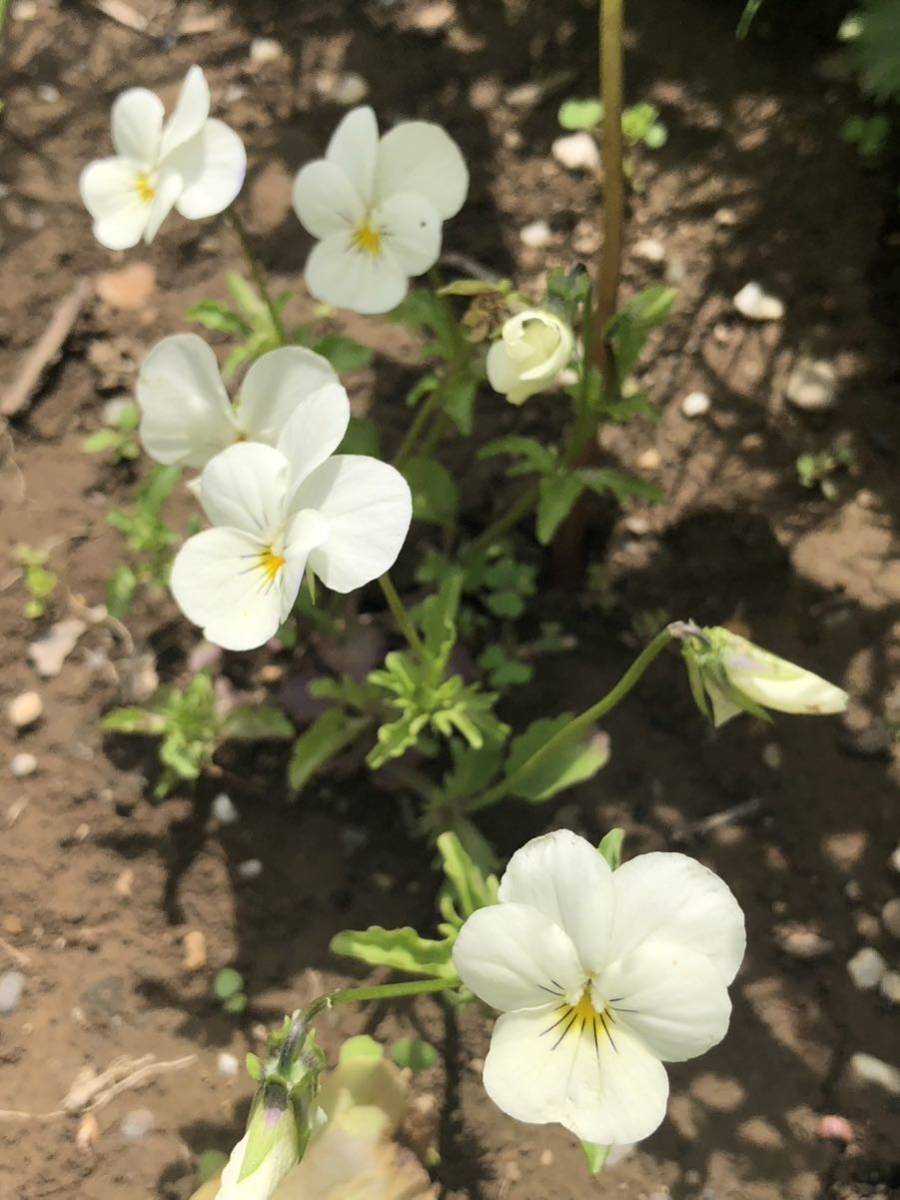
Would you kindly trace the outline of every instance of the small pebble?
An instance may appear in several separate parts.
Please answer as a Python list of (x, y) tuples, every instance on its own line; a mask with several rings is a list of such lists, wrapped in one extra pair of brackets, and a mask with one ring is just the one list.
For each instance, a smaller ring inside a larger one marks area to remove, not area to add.
[(733, 297), (733, 303), (738, 312), (749, 319), (757, 321), (770, 321), (782, 319), (785, 311), (784, 304), (780, 299), (765, 292), (759, 283), (749, 282)]
[(768, 743), (763, 747), (762, 758), (764, 763), (770, 770), (779, 770), (782, 764), (782, 753), (780, 747), (775, 743)]
[(544, 1167), (549, 1167), (553, 1165), (555, 1158), (553, 1151), (549, 1149), (546, 1149), (541, 1152), (539, 1159), (539, 1164)]
[(360, 74), (349, 72), (342, 75), (337, 81), (332, 93), (332, 98), (336, 104), (348, 107), (361, 103), (369, 93), (369, 85)]
[(253, 39), (250, 48), (250, 60), (257, 65), (265, 65), (273, 62), (280, 58), (283, 52), (282, 46), (276, 39), (262, 37)]
[(665, 245), (656, 238), (641, 238), (634, 245), (632, 249), (633, 256), (653, 264), (658, 264), (663, 262), (666, 256)]
[(893, 1005), (900, 1004), (900, 972), (894, 971), (887, 971), (882, 978), (879, 985), (879, 990), (882, 996), (886, 999)]
[(225, 1052), (221, 1052), (218, 1056), (217, 1063), (217, 1067), (220, 1074), (227, 1078), (234, 1078), (238, 1075), (239, 1069), (239, 1063), (237, 1058), (232, 1054)]
[(899, 843), (893, 852), (890, 859), (890, 865), (895, 872), (900, 873), (900, 845)]
[(900, 1069), (872, 1055), (860, 1052), (852, 1055), (850, 1061), (850, 1069), (857, 1082), (876, 1085), (894, 1096), (900, 1096)]
[(19, 1005), (26, 981), (24, 974), (11, 969), (0, 976), (0, 1015), (8, 1015), (14, 1012)]
[(25, 752), (14, 755), (10, 763), (10, 768), (12, 775), (16, 778), (24, 778), (34, 773), (37, 769), (37, 760), (33, 754)]
[(60, 92), (58, 88), (51, 84), (42, 84), (37, 87), (36, 92), (37, 98), (44, 103), (56, 103), (60, 98)]
[(33, 691), (29, 691), (18, 695), (7, 704), (7, 715), (13, 726), (17, 729), (24, 729), (32, 725), (39, 720), (43, 713), (43, 703), (38, 693)]
[(834, 944), (813, 928), (797, 924), (786, 924), (775, 927), (775, 937), (784, 952), (794, 958), (805, 960), (813, 960), (830, 954)]
[(825, 1115), (819, 1121), (816, 1128), (816, 1136), (820, 1139), (841, 1142), (848, 1145), (855, 1140), (855, 1132), (852, 1124), (845, 1117), (838, 1115)]
[(153, 1112), (146, 1108), (139, 1108), (131, 1111), (125, 1115), (120, 1124), (120, 1132), (125, 1139), (131, 1141), (140, 1141), (155, 1129), (155, 1118)]
[(835, 406), (837, 389), (837, 377), (835, 369), (831, 363), (823, 360), (814, 360), (804, 356), (798, 360), (788, 380), (786, 394), (788, 401), (800, 410), (810, 412), (827, 412)]
[(637, 459), (637, 465), (641, 470), (650, 471), (655, 471), (661, 466), (661, 456), (659, 451), (654, 447), (650, 447), (640, 453)]
[(225, 826), (237, 823), (239, 819), (239, 813), (229, 796), (225, 793), (220, 793), (215, 798), (212, 805), (212, 811), (213, 815), (220, 824)]
[(847, 969), (856, 987), (862, 990), (870, 990), (877, 987), (887, 970), (887, 964), (881, 954), (873, 947), (862, 947), (847, 963)]
[(600, 164), (599, 150), (595, 139), (585, 130), (555, 139), (551, 148), (552, 156), (565, 168), (575, 171), (596, 171)]
[(536, 220), (523, 227), (520, 231), (520, 238), (523, 244), (530, 248), (542, 248), (550, 242), (552, 237), (552, 232), (548, 223), (543, 220)]
[(882, 922), (889, 933), (895, 938), (900, 939), (900, 897), (896, 897), (888, 901), (883, 907), (881, 915)]
[(249, 881), (254, 880), (260, 877), (263, 871), (263, 863), (258, 859), (251, 859), (241, 862), (237, 867), (237, 873), (242, 880)]
[(191, 930), (184, 935), (183, 942), (184, 951), (183, 964), (187, 971), (195, 972), (203, 969), (207, 961), (207, 946), (204, 932), (197, 930)]
[(429, 33), (436, 33), (446, 27), (455, 18), (455, 7), (449, 0), (433, 0), (433, 2), (425, 4), (414, 16), (413, 21), (415, 28), (422, 32)]
[(721, 227), (725, 228), (736, 226), (739, 222), (739, 217), (735, 210), (726, 206), (717, 210), (714, 215), (714, 222)]
[(709, 396), (702, 392), (693, 392), (684, 398), (681, 404), (681, 412), (687, 418), (692, 419), (700, 417), (708, 413), (711, 403)]

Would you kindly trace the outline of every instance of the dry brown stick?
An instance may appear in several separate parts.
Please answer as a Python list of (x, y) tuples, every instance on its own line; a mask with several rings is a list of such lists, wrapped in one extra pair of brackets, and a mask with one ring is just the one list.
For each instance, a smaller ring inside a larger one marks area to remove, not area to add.
[(149, 18), (137, 11), (123, 0), (93, 0), (94, 6), (105, 16), (114, 22), (139, 33), (146, 33), (150, 22)]
[(7, 953), (12, 960), (21, 966), (27, 966), (31, 963), (29, 956), (12, 945), (5, 939), (0, 936), (0, 948)]
[(37, 342), (28, 353), (16, 379), (0, 401), (0, 414), (7, 417), (15, 415), (29, 405), (45, 370), (59, 355), (92, 291), (92, 283), (82, 278), (57, 306), (47, 327)]

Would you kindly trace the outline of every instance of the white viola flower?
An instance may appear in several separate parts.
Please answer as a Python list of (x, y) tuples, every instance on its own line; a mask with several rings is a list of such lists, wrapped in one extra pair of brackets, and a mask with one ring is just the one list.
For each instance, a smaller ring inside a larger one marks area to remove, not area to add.
[(708, 712), (704, 701), (708, 699), (714, 724), (719, 727), (744, 710), (763, 717), (766, 709), (797, 715), (829, 715), (844, 712), (850, 698), (845, 691), (812, 672), (777, 656), (723, 627), (703, 629), (705, 644), (694, 638), (687, 639), (683, 645), (695, 697), (702, 710)]
[(574, 343), (572, 331), (566, 323), (554, 314), (544, 310), (528, 309), (509, 318), (503, 326), (500, 337), (489, 349), (486, 361), (487, 378), (494, 390), (505, 395), (510, 404), (521, 405), (529, 396), (553, 386), (561, 371), (567, 367), (571, 359)]
[(440, 126), (422, 121), (403, 122), (380, 138), (375, 114), (369, 106), (355, 108), (343, 118), (329, 141), (325, 157), (303, 166), (293, 184), (293, 205), (300, 222), (318, 241), (306, 263), (305, 280), (312, 295), (323, 302), (369, 314), (386, 312), (398, 305), (407, 292), (409, 277), (421, 275), (438, 261), (443, 223), (461, 209), (468, 189), (468, 171), (458, 146)]
[(663, 1062), (689, 1060), (716, 1045), (727, 1032), (731, 1008), (727, 989), (742, 962), (745, 946), (744, 915), (730, 890), (718, 876), (691, 858), (677, 853), (647, 853), (613, 870), (587, 840), (564, 830), (534, 839), (513, 855), (500, 884), (498, 904), (477, 910), (464, 924), (452, 954), (460, 978), (478, 997), (503, 1013), (496, 1022), (484, 1068), (484, 1083), (489, 1096), (504, 1112), (525, 1123), (561, 1123), (583, 1141), (604, 1145), (633, 1143), (653, 1133), (665, 1115), (669, 1083)]
[(213, 527), (188, 539), (174, 559), (171, 577), (172, 594), (188, 618), (201, 627), (207, 640), (230, 650), (247, 650), (261, 645), (273, 636), (294, 605), (307, 567), (330, 589), (342, 593), (357, 589), (388, 570), (400, 552), (411, 522), (412, 504), (409, 486), (398, 470), (369, 456), (333, 454), (348, 428), (350, 409), (346, 392), (339, 384), (329, 383), (308, 395), (298, 404), (274, 446), (246, 441), (229, 447), (210, 460), (200, 476), (199, 499)]
[(156, 94), (144, 88), (132, 88), (119, 95), (112, 106), (112, 140), (117, 155), (89, 163), (82, 171), (79, 183), (82, 200), (94, 220), (94, 236), (108, 249), (130, 249), (142, 239), (150, 243), (173, 206), (187, 219), (200, 219), (220, 213), (230, 205), (242, 187), (246, 170), (246, 152), (238, 135), (222, 121), (209, 117), (210, 91), (202, 69), (194, 65), (188, 71), (174, 109), (166, 122), (163, 104)]
[(213, 351), (197, 334), (179, 334), (165, 338), (152, 349), (142, 363), (137, 380), (136, 397), (141, 413), (139, 436), (148, 454), (160, 463), (201, 469), (212, 457), (235, 442), (252, 441), (273, 446), (299, 403), (326, 384), (338, 384), (338, 377), (328, 360), (303, 347), (283, 347), (264, 354), (249, 367), (240, 388), (236, 405), (231, 405)]
[(222, 1173), (217, 1190), (213, 1192), (213, 1200), (267, 1200), (274, 1195), (281, 1182), (300, 1160), (297, 1130), (294, 1116), (290, 1108), (265, 1107), (260, 1103), (251, 1117), (246, 1133), (235, 1146)]

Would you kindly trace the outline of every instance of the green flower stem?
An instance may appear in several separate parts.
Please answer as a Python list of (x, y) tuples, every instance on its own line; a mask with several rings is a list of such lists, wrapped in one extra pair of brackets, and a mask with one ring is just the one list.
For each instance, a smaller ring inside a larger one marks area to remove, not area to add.
[(252, 246), (245, 225), (233, 206), (226, 211), (226, 216), (237, 236), (257, 288), (268, 310), (275, 331), (281, 345), (286, 345), (288, 341), (283, 322), (268, 288), (265, 272)]
[(668, 644), (680, 636), (680, 627), (667, 626), (648, 644), (615, 685), (604, 697), (576, 717), (535, 751), (515, 770), (492, 788), (468, 802), (465, 810), (470, 813), (493, 805), (510, 793), (520, 781), (530, 774), (557, 749), (587, 732), (595, 722), (612, 710), (632, 689), (647, 669)]
[(455, 976), (448, 979), (442, 978), (421, 979), (389, 984), (357, 987), (339, 990), (323, 995), (315, 1000), (303, 1010), (301, 1020), (305, 1025), (323, 1011), (339, 1005), (397, 998), (450, 990), (460, 986), (460, 980)]
[(398, 468), (408, 459), (419, 441), (426, 427), (432, 416), (439, 408), (442, 396), (442, 390), (439, 384), (420, 405), (414, 418), (393, 460), (393, 465)]
[(390, 578), (389, 574), (385, 572), (378, 581), (398, 628), (414, 651), (427, 666), (430, 660), (426, 649), (407, 612), (405, 607)]
[(509, 509), (486, 529), (476, 539), (463, 549), (461, 556), (463, 560), (476, 555), (487, 548), (496, 540), (512, 528), (536, 506), (539, 495), (539, 485), (535, 483), (522, 493)]

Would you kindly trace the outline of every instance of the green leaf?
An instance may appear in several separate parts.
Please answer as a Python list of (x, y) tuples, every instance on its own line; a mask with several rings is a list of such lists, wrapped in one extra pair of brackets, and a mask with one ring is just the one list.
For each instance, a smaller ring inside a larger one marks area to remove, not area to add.
[(369, 723), (368, 718), (352, 716), (340, 708), (331, 708), (321, 715), (297, 740), (294, 745), (288, 770), (288, 783), (295, 792), (300, 792), (313, 775), (321, 769), (326, 763), (354, 741)]
[(416, 744), (419, 735), (428, 723), (428, 713), (405, 712), (398, 720), (382, 724), (377, 731), (377, 742), (366, 757), (366, 764), (373, 770), (378, 770), (389, 761), (402, 756), (409, 749)]
[(413, 515), (418, 519), (444, 527), (450, 527), (455, 523), (459, 503), (457, 486), (450, 472), (436, 459), (424, 457), (412, 457), (403, 464), (402, 471), (411, 489), (413, 501)]
[(534, 674), (533, 667), (529, 664), (510, 657), (501, 646), (495, 644), (487, 648), (478, 659), (479, 666), (488, 673), (490, 685), (501, 690), (511, 686), (518, 686), (528, 683)]
[(604, 1167), (612, 1147), (608, 1145), (600, 1145), (582, 1141), (581, 1144), (586, 1156), (589, 1169), (592, 1175), (597, 1175)]
[(120, 440), (120, 435), (117, 430), (106, 428), (98, 431), (84, 439), (81, 445), (82, 452), (89, 454), (102, 453), (117, 446)]
[(491, 742), (486, 743), (478, 750), (455, 741), (450, 743), (450, 748), (453, 765), (444, 776), (442, 783), (442, 790), (446, 800), (458, 800), (473, 796), (485, 789), (499, 772), (503, 757), (502, 745)]
[(536, 530), (537, 539), (543, 545), (550, 545), (558, 528), (568, 516), (584, 489), (584, 483), (576, 474), (546, 475), (540, 480)]
[(371, 363), (373, 356), (372, 350), (347, 336), (334, 334), (324, 336), (314, 343), (313, 349), (328, 360), (338, 374), (350, 373), (364, 369)]
[(395, 1042), (391, 1050), (391, 1056), (395, 1064), (401, 1069), (407, 1068), (414, 1073), (431, 1068), (437, 1064), (440, 1057), (437, 1050), (430, 1044), (424, 1041), (407, 1038), (403, 1038)]
[(165, 718), (159, 713), (138, 707), (121, 707), (110, 711), (101, 718), (100, 726), (104, 731), (149, 736), (159, 736), (164, 732), (166, 724)]
[(224, 968), (216, 974), (213, 984), (213, 990), (215, 995), (220, 1001), (224, 1001), (244, 989), (244, 980), (240, 973), (232, 968)]
[(437, 941), (423, 938), (411, 927), (389, 930), (373, 925), (367, 931), (342, 931), (331, 940), (330, 948), (333, 953), (353, 958), (373, 966), (382, 966), (414, 975), (449, 979), (455, 976), (451, 955), (452, 944), (449, 940)]
[(436, 390), (440, 383), (439, 378), (434, 374), (426, 374), (419, 379), (406, 395), (405, 403), (409, 407), (414, 407), (426, 396)]
[(651, 149), (659, 149), (668, 141), (668, 131), (666, 126), (660, 122), (655, 122), (646, 132), (643, 139), (645, 145)]
[(587, 488), (599, 495), (611, 494), (621, 503), (636, 498), (654, 503), (661, 503), (665, 495), (656, 485), (623, 471), (609, 468), (581, 468), (575, 473)]
[(250, 327), (238, 314), (214, 301), (203, 301), (188, 308), (185, 314), (186, 320), (198, 323), (209, 330), (242, 337), (246, 337), (252, 332)]
[(448, 886), (455, 902), (454, 908), (463, 921), (478, 909), (497, 903), (497, 881), (493, 876), (485, 877), (466, 851), (455, 832), (446, 831), (437, 838), (437, 845)]
[(245, 1063), (247, 1072), (251, 1079), (257, 1082), (261, 1080), (263, 1073), (263, 1067), (260, 1058), (255, 1054), (251, 1053), (247, 1053)]
[(238, 992), (224, 1000), (222, 1006), (225, 1011), (232, 1015), (238, 1015), (242, 1013), (246, 1010), (248, 1002), (247, 996), (243, 992)]
[(421, 606), (421, 626), (427, 651), (438, 672), (442, 673), (455, 643), (457, 634), (456, 623), (462, 592), (463, 572), (458, 569), (445, 574), (438, 591), (428, 596)]
[(341, 1065), (351, 1061), (372, 1063), (379, 1062), (384, 1058), (384, 1047), (369, 1035), (361, 1034), (347, 1039), (341, 1046), (339, 1053), (339, 1058)]
[(133, 569), (126, 564), (120, 564), (113, 573), (107, 584), (106, 595), (106, 606), (110, 615), (119, 620), (125, 617), (129, 610), (137, 588), (138, 581)]
[(292, 723), (282, 710), (267, 705), (241, 706), (228, 714), (223, 723), (221, 731), (221, 740), (291, 740), (295, 735), (296, 731)]
[(495, 281), (476, 279), (464, 279), (442, 286), (438, 291), (438, 296), (472, 296), (492, 294), (507, 294), (510, 286), (507, 280)]
[(562, 103), (558, 113), (559, 124), (566, 130), (590, 130), (598, 127), (603, 118), (603, 105), (600, 100), (593, 98), (584, 100), (570, 99)]
[(616, 367), (621, 383), (633, 372), (650, 331), (665, 322), (677, 297), (675, 289), (661, 285), (652, 285), (637, 294), (614, 316), (607, 326), (606, 335), (613, 340)]
[(202, 1185), (212, 1180), (222, 1172), (228, 1161), (229, 1155), (223, 1151), (215, 1150), (206, 1150), (199, 1155), (197, 1170), (199, 1183)]
[(251, 319), (262, 314), (265, 309), (264, 303), (249, 283), (237, 273), (232, 272), (227, 275), (227, 286), (240, 310)]
[(370, 419), (351, 416), (347, 431), (336, 452), (340, 454), (349, 454), (364, 455), (377, 458), (381, 458), (381, 446), (378, 426)]
[[(519, 435), (509, 435), (486, 443), (479, 451), (478, 457), (482, 459), (500, 455), (509, 455), (521, 460), (521, 466), (530, 471), (543, 475), (553, 472), (557, 465), (557, 453), (533, 438)], [(518, 469), (517, 474), (524, 473)]]
[(491, 613), (501, 619), (517, 619), (525, 610), (525, 603), (519, 592), (509, 591), (495, 591), (484, 597), (484, 603)]
[[(592, 778), (609, 760), (609, 745), (607, 735), (595, 733), (591, 736), (566, 740), (532, 768), (515, 787), (511, 794), (532, 802), (542, 802), (561, 791)], [(539, 718), (511, 742), (506, 765), (506, 774), (511, 775), (554, 736), (571, 724), (574, 715), (566, 713), (552, 718)]]
[(462, 435), (467, 436), (472, 433), (474, 418), (474, 403), (479, 381), (470, 373), (466, 372), (454, 375), (442, 383), (441, 407)]
[(625, 837), (625, 831), (618, 827), (609, 831), (602, 839), (598, 846), (598, 851), (605, 859), (612, 870), (616, 870), (621, 863), (623, 842)]

